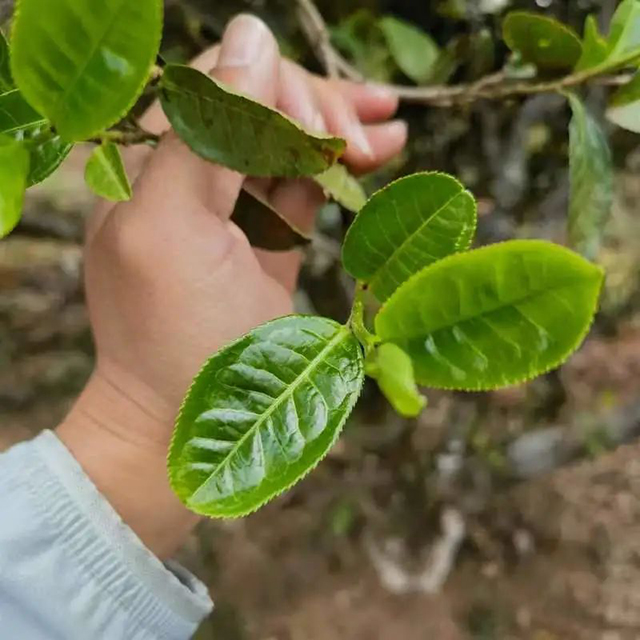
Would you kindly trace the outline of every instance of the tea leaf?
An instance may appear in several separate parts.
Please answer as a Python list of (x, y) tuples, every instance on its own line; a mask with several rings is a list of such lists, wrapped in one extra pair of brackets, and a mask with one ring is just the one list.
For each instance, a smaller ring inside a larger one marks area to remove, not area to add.
[(256, 194), (249, 191), (245, 188), (241, 192), (238, 199), (231, 219), (243, 232), (253, 247), (273, 251), (286, 251), (306, 245), (311, 241), (282, 216), (269, 204)]
[(27, 178), (29, 171), (29, 154), (23, 144), (8, 136), (0, 134), (0, 237), (6, 236), (15, 228), (21, 217), (25, 191), (27, 187)]
[(346, 236), (343, 248), (343, 263), (346, 270), (357, 279), (369, 284), (371, 290), (380, 301), (386, 300), (402, 283), (426, 266), (456, 252), (468, 249), (476, 227), (476, 205), (473, 196), (453, 177), (438, 173), (422, 173), (400, 179), (375, 194), (360, 211)]
[(418, 383), (432, 387), (473, 391), (488, 390), (523, 382), (561, 364), (578, 346), (586, 335), (595, 312), (603, 277), (602, 270), (567, 249), (547, 242), (522, 240), (503, 243), (447, 258), (428, 267), (403, 285), (384, 306), (375, 319), (376, 330), (382, 341), (395, 343), (412, 357)]
[(396, 345), (391, 343), (386, 343), (379, 346), (371, 360), (366, 362), (366, 374), (377, 380), (381, 390), (390, 403), (400, 415), (409, 418), (418, 416), (426, 406), (427, 400), (419, 391), (415, 382), (415, 376), (411, 357)]
[(430, 80), (435, 65), (440, 55), (440, 49), (433, 39), (426, 33), (417, 27), (403, 20), (389, 16), (378, 21), (385, 36), (391, 53), (397, 65), (403, 73), (417, 84), (425, 84)]
[(623, 128), (640, 134), (640, 74), (636, 74), (630, 82), (622, 87), (612, 96), (606, 116), (613, 123)]
[(598, 122), (589, 114), (580, 99), (575, 94), (568, 94), (573, 113), (573, 117), (570, 126), (570, 169), (571, 189), (568, 236), (570, 245), (584, 255), (592, 259), (597, 255), (606, 222), (610, 213), (613, 201), (613, 170), (612, 157), (608, 141)]
[(130, 200), (132, 196), (132, 190), (119, 149), (114, 143), (107, 142), (95, 148), (87, 163), (85, 173), (85, 181), (95, 194), (103, 198), (116, 202)]
[(348, 328), (323, 318), (293, 316), (274, 321), (256, 329), (214, 355), (196, 378), (184, 402), (177, 421), (169, 456), (169, 470), (171, 485), (183, 502), (194, 512), (214, 517), (236, 517), (250, 513), (291, 486), (317, 465), (335, 442), (361, 391), (364, 373), (361, 348)]
[(583, 71), (591, 68), (596, 67), (605, 62), (609, 52), (609, 48), (607, 40), (600, 32), (596, 16), (590, 14), (586, 19), (585, 23), (582, 54), (576, 66), (576, 71)]
[(640, 58), (640, 0), (623, 0), (617, 9), (612, 19), (611, 24), (608, 42), (609, 53), (607, 57), (607, 61), (612, 63), (625, 59), (636, 51)]
[(63, 139), (69, 142), (89, 139), (115, 123), (130, 110), (142, 91), (158, 52), (162, 27), (163, 6), (161, 0), (137, 0), (133, 2), (118, 0), (18, 0), (12, 34), (11, 64), (14, 79), (27, 101), (52, 122)]
[(161, 100), (163, 108), (175, 131), (192, 150), (205, 159), (225, 166), (250, 176), (275, 177), (313, 176), (327, 170), (345, 150), (345, 142), (337, 138), (316, 136), (307, 133), (284, 115), (230, 90), (195, 69), (178, 65), (168, 65), (165, 70), (161, 83)]
[(336, 164), (321, 175), (315, 176), (315, 180), (323, 189), (326, 196), (334, 200), (346, 209), (353, 212), (357, 212), (363, 207), (367, 200), (366, 194), (363, 188), (356, 178), (350, 174), (347, 168), (341, 164)]
[(503, 36), (508, 47), (513, 51), (519, 52), (525, 62), (532, 63), (543, 69), (561, 70), (574, 68), (582, 54), (582, 44), (577, 34), (567, 26), (552, 18), (524, 11), (514, 11), (507, 15), (503, 24)]

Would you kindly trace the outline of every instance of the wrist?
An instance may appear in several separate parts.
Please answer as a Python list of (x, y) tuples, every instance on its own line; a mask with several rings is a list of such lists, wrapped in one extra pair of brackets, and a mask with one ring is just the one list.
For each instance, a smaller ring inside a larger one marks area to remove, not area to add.
[(88, 476), (125, 522), (151, 551), (162, 559), (170, 557), (185, 541), (199, 520), (198, 516), (188, 511), (175, 495), (169, 484), (166, 467), (166, 458), (176, 412), (141, 383), (113, 367), (99, 365), (83, 392), (67, 417), (57, 430), (58, 436), (78, 461)]

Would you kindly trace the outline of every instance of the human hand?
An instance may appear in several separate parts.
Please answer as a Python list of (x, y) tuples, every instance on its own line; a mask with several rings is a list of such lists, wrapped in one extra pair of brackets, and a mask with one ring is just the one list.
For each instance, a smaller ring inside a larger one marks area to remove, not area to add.
[[(193, 153), (170, 131), (153, 152), (134, 150), (127, 159), (130, 172), (136, 177), (132, 201), (114, 206), (100, 205), (89, 226), (85, 258), (87, 299), (97, 350), (97, 368), (87, 388), (58, 433), (120, 515), (159, 556), (171, 555), (195, 521), (171, 493), (166, 476), (165, 458), (176, 412), (192, 378), (211, 354), (259, 324), (290, 313), (300, 262), (299, 252), (273, 253), (253, 249), (230, 219), (245, 178), (231, 170), (205, 162)], [(310, 129), (325, 130), (349, 141), (345, 160), (356, 173), (372, 170), (399, 152), (406, 142), (406, 126), (400, 122), (374, 124), (393, 115), (398, 100), (380, 89), (318, 78), (280, 57), (275, 38), (262, 22), (250, 16), (240, 16), (230, 23), (221, 45), (200, 57), (194, 64), (219, 80), (267, 105), (278, 107)], [(266, 192), (274, 206), (300, 228), (309, 229), (324, 198), (319, 188), (308, 180), (289, 181), (256, 181), (255, 185)], [(143, 126), (158, 133), (169, 128), (157, 106), (144, 118)]]

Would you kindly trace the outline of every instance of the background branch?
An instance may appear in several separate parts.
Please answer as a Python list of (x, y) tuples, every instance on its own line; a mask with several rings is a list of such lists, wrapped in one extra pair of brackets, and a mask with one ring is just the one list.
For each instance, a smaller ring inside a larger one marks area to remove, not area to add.
[[(547, 93), (562, 92), (589, 83), (611, 86), (623, 85), (631, 79), (631, 75), (626, 73), (610, 76), (608, 68), (601, 66), (568, 75), (562, 78), (546, 81), (532, 80), (522, 81), (510, 79), (503, 71), (484, 77), (473, 83), (453, 85), (413, 86), (401, 85), (385, 85), (399, 96), (404, 102), (442, 107), (448, 107), (456, 105), (466, 105), (482, 99), (493, 100)], [(322, 15), (312, 0), (297, 0), (299, 21), (309, 43), (330, 77), (343, 77), (356, 81), (367, 80), (332, 45), (329, 31)], [(636, 60), (637, 54), (626, 60), (621, 61), (618, 66), (622, 67)]]

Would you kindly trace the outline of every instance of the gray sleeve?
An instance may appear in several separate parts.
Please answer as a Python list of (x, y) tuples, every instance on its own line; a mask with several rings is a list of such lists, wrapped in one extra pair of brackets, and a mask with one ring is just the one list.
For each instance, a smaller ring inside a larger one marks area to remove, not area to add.
[(2, 637), (35, 640), (122, 640), (189, 639), (213, 606), (205, 586), (182, 567), (161, 563), (122, 521), (107, 501), (98, 491), (66, 448), (52, 432), (44, 432), (34, 440), (17, 445), (0, 456), (0, 628)]

